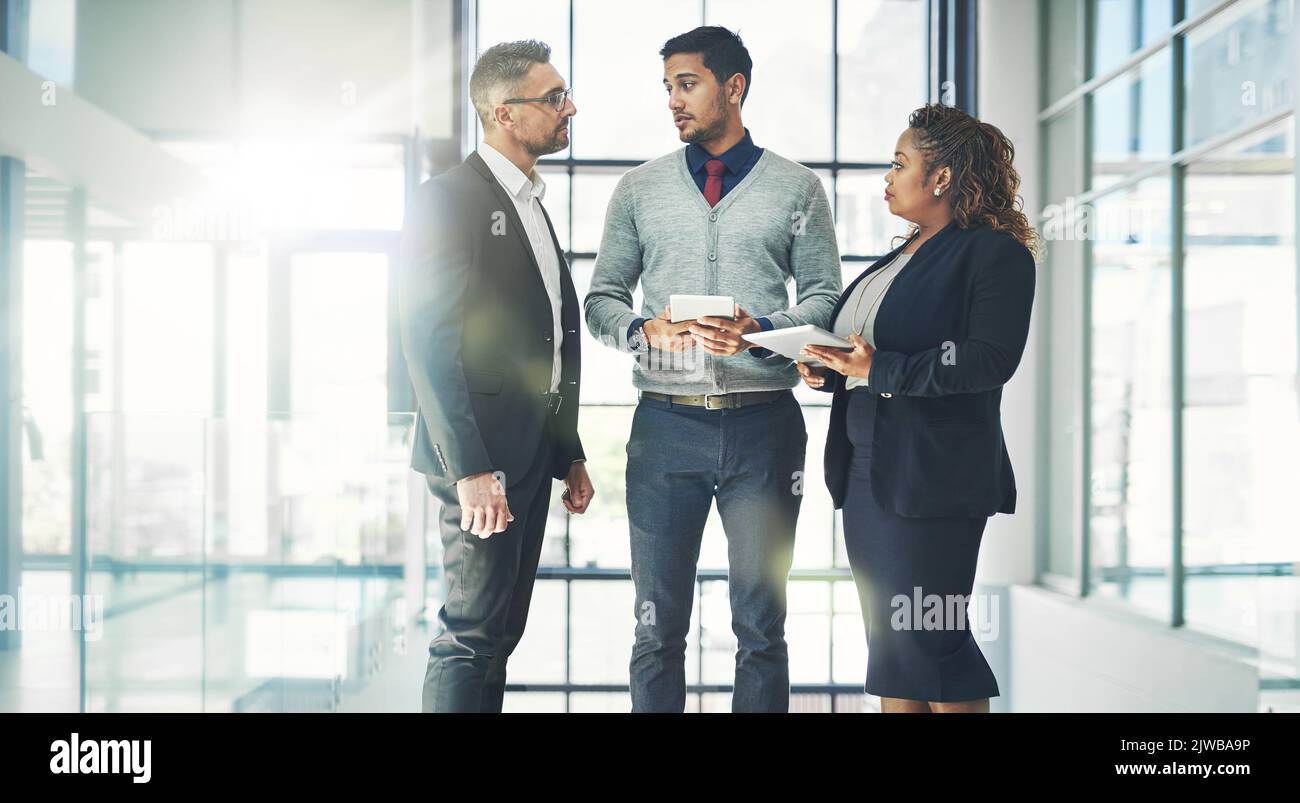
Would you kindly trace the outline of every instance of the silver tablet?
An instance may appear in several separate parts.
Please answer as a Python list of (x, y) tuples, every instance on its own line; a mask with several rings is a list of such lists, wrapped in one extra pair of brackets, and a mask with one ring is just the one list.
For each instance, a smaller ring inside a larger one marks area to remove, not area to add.
[(800, 354), (801, 347), (811, 344), (853, 350), (853, 345), (849, 341), (817, 326), (811, 324), (743, 335), (745, 340), (799, 362), (815, 366), (823, 366), (821, 362)]
[(730, 319), (734, 318), (735, 310), (735, 302), (733, 296), (672, 294), (669, 300), (671, 315), (670, 322), (675, 323), (696, 319), (706, 316), (720, 317)]

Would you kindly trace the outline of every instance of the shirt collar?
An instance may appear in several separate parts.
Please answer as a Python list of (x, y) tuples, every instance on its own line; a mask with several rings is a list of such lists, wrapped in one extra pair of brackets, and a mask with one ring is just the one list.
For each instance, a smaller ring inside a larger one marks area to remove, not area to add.
[(714, 158), (720, 159), (728, 172), (734, 175), (750, 160), (756, 148), (753, 142), (749, 130), (745, 128), (744, 137), (724, 153), (716, 157), (710, 154), (702, 145), (693, 142), (687, 145), (686, 155), (688, 166), (693, 173), (697, 173), (703, 170), (706, 162)]
[(544, 198), (546, 186), (538, 171), (534, 168), (530, 175), (526, 175), (505, 156), (484, 141), (479, 149), (479, 154), (497, 179), (510, 195), (520, 200), (527, 200), (530, 196), (535, 197), (540, 201)]

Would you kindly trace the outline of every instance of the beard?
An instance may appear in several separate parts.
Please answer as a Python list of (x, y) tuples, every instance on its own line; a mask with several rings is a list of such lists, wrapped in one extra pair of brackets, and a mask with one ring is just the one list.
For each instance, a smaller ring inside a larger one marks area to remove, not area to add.
[(568, 126), (567, 119), (564, 124), (558, 128), (551, 131), (548, 136), (542, 138), (525, 140), (522, 143), (526, 151), (533, 157), (539, 157), (562, 151), (568, 144), (568, 138), (566, 133)]
[(702, 122), (696, 117), (696, 122), (701, 124), (693, 129), (688, 128), (680, 132), (680, 140), (684, 142), (702, 144), (720, 137), (726, 131), (726, 106), (723, 92), (719, 91), (710, 110), (710, 119), (706, 122)]

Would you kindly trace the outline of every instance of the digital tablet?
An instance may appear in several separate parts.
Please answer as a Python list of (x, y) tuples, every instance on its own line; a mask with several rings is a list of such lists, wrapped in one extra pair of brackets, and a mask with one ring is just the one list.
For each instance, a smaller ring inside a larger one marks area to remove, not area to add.
[(671, 312), (670, 322), (675, 323), (696, 319), (706, 316), (734, 319), (735, 303), (733, 296), (672, 294), (669, 301)]
[(817, 326), (809, 324), (793, 327), (742, 335), (745, 340), (799, 362), (818, 367), (824, 366), (820, 361), (800, 354), (800, 350), (806, 345), (815, 345), (852, 350), (854, 346), (849, 341)]

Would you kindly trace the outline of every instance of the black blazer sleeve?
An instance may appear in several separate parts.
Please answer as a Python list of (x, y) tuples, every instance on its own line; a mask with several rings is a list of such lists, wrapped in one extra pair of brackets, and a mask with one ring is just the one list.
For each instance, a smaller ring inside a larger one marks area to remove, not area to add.
[(836, 371), (826, 368), (824, 375), (825, 380), (822, 386), (814, 389), (824, 392), (834, 393), (839, 386), (843, 384), (845, 377)]
[(1027, 342), (1035, 284), (1035, 266), (1032, 254), (1020, 243), (1008, 237), (995, 237), (973, 250), (971, 257), (974, 261), (969, 298), (968, 336), (951, 350), (940, 346), (909, 355), (897, 352), (879, 351), (874, 354), (867, 385), (874, 391), (899, 396), (931, 397), (994, 390), (1009, 381), (1017, 367)]
[(398, 274), (400, 330), (405, 357), (420, 411), (433, 443), (439, 444), (448, 480), (460, 480), (470, 475), (493, 470), (471, 406), (461, 355), (462, 325), (473, 255), (472, 245), (467, 239), (468, 227), (459, 222), (458, 205), (449, 202), (435, 180), (422, 185), (415, 194), (402, 231)]

